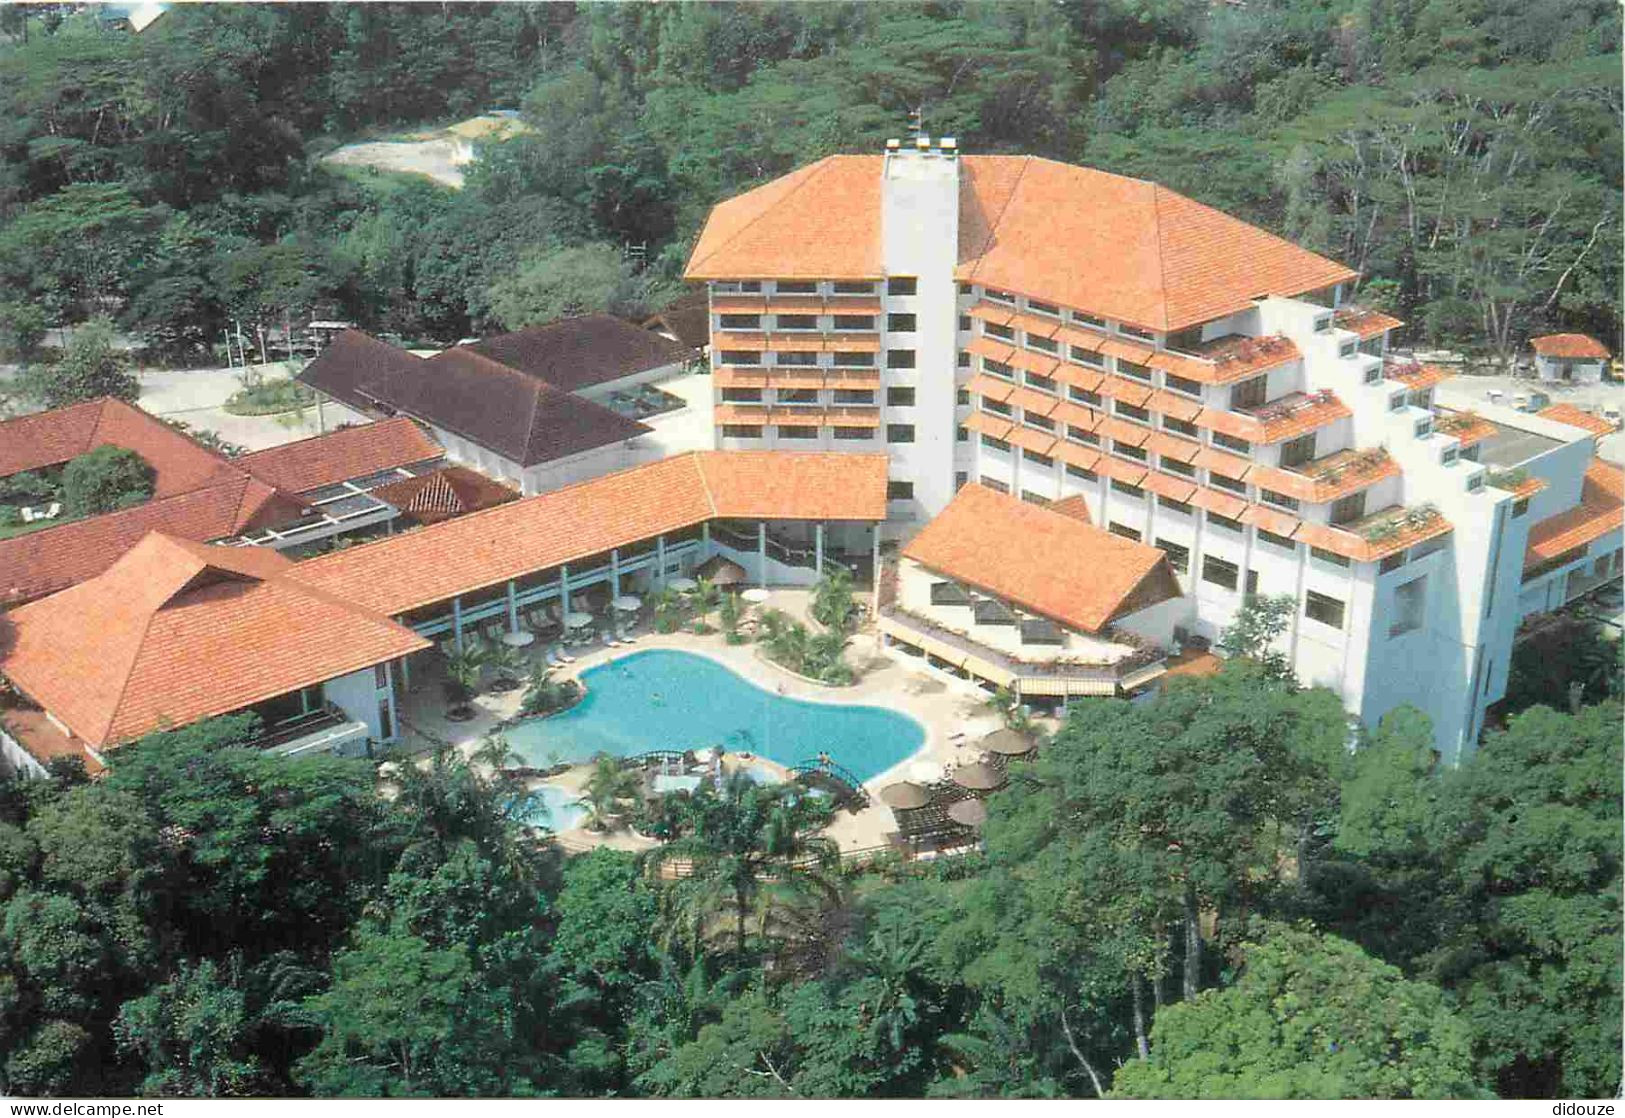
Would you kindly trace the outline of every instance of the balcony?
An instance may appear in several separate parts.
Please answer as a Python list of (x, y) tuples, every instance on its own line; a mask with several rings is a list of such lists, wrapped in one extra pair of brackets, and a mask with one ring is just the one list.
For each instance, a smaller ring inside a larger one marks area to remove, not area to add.
[(252, 743), (255, 748), (285, 756), (294, 756), (315, 753), (329, 753), (339, 755), (354, 755), (364, 752), (370, 729), (365, 722), (352, 719), (337, 707), (329, 706), (278, 726)]

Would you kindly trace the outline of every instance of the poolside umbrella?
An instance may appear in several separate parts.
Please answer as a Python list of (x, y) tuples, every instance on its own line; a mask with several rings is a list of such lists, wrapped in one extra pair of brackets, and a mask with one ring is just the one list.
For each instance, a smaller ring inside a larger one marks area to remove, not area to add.
[(568, 629), (577, 629), (590, 625), (593, 620), (592, 615), (586, 612), (572, 611), (565, 614), (564, 623)]
[(709, 579), (714, 586), (721, 587), (733, 586), (744, 582), (748, 575), (743, 567), (723, 556), (717, 555), (707, 560), (698, 567), (695, 572), (698, 577)]
[(973, 791), (988, 791), (1001, 787), (1005, 782), (1004, 775), (990, 766), (979, 763), (960, 766), (952, 775), (953, 782), (963, 788)]
[(888, 785), (881, 790), (881, 799), (889, 807), (899, 810), (911, 810), (923, 807), (930, 801), (930, 795), (927, 789), (920, 785), (909, 782), (899, 782)]
[(1037, 747), (1031, 739), (1011, 729), (1006, 728), (993, 732), (982, 739), (980, 746), (990, 752), (1008, 757), (1023, 756), (1031, 752)]
[(757, 587), (745, 590), (741, 595), (742, 599), (749, 603), (758, 605), (766, 602), (770, 596), (770, 592), (764, 588)]
[(683, 576), (670, 579), (667, 583), (668, 587), (681, 593), (686, 593), (695, 590), (698, 584), (694, 579)]
[(908, 770), (910, 779), (919, 783), (930, 784), (940, 782), (945, 774), (942, 764), (932, 761), (919, 761), (911, 765)]
[(642, 599), (636, 595), (624, 594), (613, 599), (612, 605), (617, 611), (630, 612), (638, 610), (642, 604)]
[(969, 827), (979, 827), (986, 822), (988, 814), (985, 803), (977, 799), (968, 799), (955, 802), (949, 806), (946, 813), (953, 821)]

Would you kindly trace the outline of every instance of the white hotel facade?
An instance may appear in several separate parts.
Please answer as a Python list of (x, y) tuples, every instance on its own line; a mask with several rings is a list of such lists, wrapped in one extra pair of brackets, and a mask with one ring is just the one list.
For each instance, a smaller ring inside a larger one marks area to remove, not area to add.
[(1297, 605), (1281, 645), (1304, 682), (1331, 687), (1367, 726), (1407, 702), (1430, 715), (1446, 759), (1474, 748), (1487, 708), (1503, 696), (1514, 636), (1522, 620), (1620, 574), (1619, 469), (1596, 461), (1593, 432), (1503, 408), (1452, 414), (1432, 399), (1439, 371), (1390, 357), (1387, 336), (1402, 322), (1345, 304), (1353, 271), (1153, 184), (1031, 157), (970, 157), (926, 140), (877, 156), (834, 156), (717, 206), (691, 258), (687, 277), (709, 283), (718, 447), (885, 451), (891, 460), (888, 535), (906, 542), (971, 482), (1041, 505), (1085, 507), (1092, 525), (1164, 551), (1182, 589), (1177, 634), (1188, 643), (1215, 641), (1249, 592), (1291, 595)]

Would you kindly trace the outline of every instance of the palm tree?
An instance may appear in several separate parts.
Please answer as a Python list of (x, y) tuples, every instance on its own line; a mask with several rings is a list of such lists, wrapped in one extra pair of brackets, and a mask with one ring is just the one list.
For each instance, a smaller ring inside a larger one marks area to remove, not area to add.
[(683, 600), (679, 592), (669, 587), (663, 587), (651, 596), (654, 624), (658, 632), (667, 633), (675, 631), (681, 625), (683, 610)]
[(470, 702), (477, 692), (483, 667), (487, 659), (487, 653), (482, 643), (471, 639), (460, 652), (454, 648), (444, 653), (446, 674), (445, 689), (447, 700), (450, 705), (447, 716), (456, 719), (465, 719), (471, 715)]
[(667, 862), (688, 861), (692, 870), (676, 891), (732, 908), (736, 951), (743, 955), (750, 912), (766, 896), (766, 885), (788, 892), (818, 892), (830, 897), (839, 895), (831, 875), (840, 861), (835, 843), (820, 833), (830, 819), (830, 807), (793, 785), (758, 785), (742, 772), (733, 772), (717, 790), (704, 786), (690, 799), (688, 824), (679, 837), (644, 856), (655, 875)]
[(524, 681), (530, 666), (529, 659), (521, 648), (499, 642), (489, 650), (486, 661), (498, 674), (499, 681), (492, 690), (511, 691)]
[(583, 789), (582, 800), (589, 812), (588, 826), (595, 830), (606, 831), (627, 801), (635, 797), (640, 787), (638, 776), (635, 772), (623, 768), (619, 759), (607, 755), (599, 757)]
[(849, 628), (857, 612), (853, 594), (853, 576), (849, 570), (841, 568), (826, 575), (816, 584), (810, 609), (811, 616), (832, 630), (845, 633)]

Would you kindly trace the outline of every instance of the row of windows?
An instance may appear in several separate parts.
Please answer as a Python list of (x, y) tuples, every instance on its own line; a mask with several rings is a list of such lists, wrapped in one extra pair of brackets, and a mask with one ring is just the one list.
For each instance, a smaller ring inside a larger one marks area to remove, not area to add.
[[(808, 424), (775, 424), (772, 429), (780, 439), (816, 439), (823, 427)], [(834, 426), (832, 430), (834, 439), (845, 441), (873, 441), (876, 436), (876, 428)], [(722, 433), (725, 438), (765, 438), (767, 427), (749, 424), (723, 424)], [(889, 424), (884, 427), (885, 442), (896, 444), (906, 444), (915, 442), (915, 426), (910, 424)]]
[[(834, 404), (862, 406), (876, 404), (876, 394), (873, 390), (851, 389), (833, 389)], [(781, 388), (776, 390), (775, 403), (816, 404), (821, 402), (820, 389), (789, 389)], [(764, 402), (764, 390), (759, 388), (729, 388), (722, 389), (722, 402), (747, 404)], [(885, 402), (890, 407), (914, 406), (916, 402), (916, 390), (911, 387), (891, 387), (886, 389)]]
[[(773, 329), (781, 331), (817, 331), (823, 329), (846, 332), (867, 332), (876, 330), (876, 315), (833, 314), (830, 327), (820, 326), (820, 316), (813, 314), (777, 314), (773, 316)], [(724, 330), (759, 330), (763, 328), (764, 314), (725, 313), (720, 315), (720, 328)], [(911, 313), (890, 313), (886, 316), (886, 329), (891, 332), (914, 332), (917, 328), (917, 316)]]
[[(718, 363), (723, 366), (750, 367), (762, 367), (764, 354), (759, 351), (721, 350), (718, 356)], [(830, 367), (841, 368), (874, 368), (877, 355), (868, 352), (833, 352)], [(818, 367), (820, 355), (816, 352), (778, 351), (771, 354), (776, 366)], [(894, 365), (889, 367), (912, 367), (913, 350), (903, 351), (888, 351), (892, 353), (908, 353), (908, 365)]]
[[(1034, 313), (1073, 323), (1104, 332), (1111, 328), (1106, 320), (1077, 311), (1062, 308), (1054, 304), (1031, 298), (1019, 297), (1013, 293), (993, 288), (983, 288), (981, 296), (989, 301), (1012, 307), (1021, 307)], [(1155, 341), (1155, 333), (1123, 323), (1116, 323), (1115, 331), (1128, 337), (1149, 341)], [(960, 288), (961, 294), (973, 294), (969, 285), (962, 284)]]
[[(769, 289), (776, 294), (818, 294), (825, 285), (830, 293), (840, 295), (873, 294), (878, 290), (875, 281), (831, 281), (826, 285), (818, 281), (790, 280), (765, 281), (745, 279), (745, 281), (718, 283), (714, 289), (719, 293), (766, 293)], [(886, 294), (898, 296), (917, 294), (917, 277), (893, 276), (884, 281)]]

